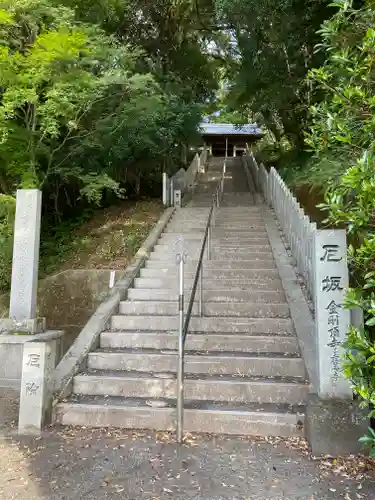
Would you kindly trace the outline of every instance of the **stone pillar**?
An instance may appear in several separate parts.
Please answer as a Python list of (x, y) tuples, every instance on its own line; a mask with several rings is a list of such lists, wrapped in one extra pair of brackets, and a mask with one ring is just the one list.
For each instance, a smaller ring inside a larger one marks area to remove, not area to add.
[(344, 297), (349, 282), (346, 255), (346, 230), (319, 230), (314, 233), (313, 253), (315, 280), (315, 321), (318, 362), (318, 394), (321, 399), (352, 399), (352, 391), (348, 380), (344, 378), (341, 366), (343, 351), (341, 345), (345, 339), (350, 325), (350, 311), (343, 307)]
[(174, 200), (174, 180), (175, 179), (171, 178), (169, 184), (169, 196), (170, 206), (173, 206)]
[(182, 199), (181, 190), (175, 190), (174, 193), (174, 207), (179, 208), (181, 207), (182, 203)]
[(204, 143), (201, 155), (200, 157), (199, 170), (200, 173), (205, 173), (205, 162), (207, 161), (208, 151), (207, 145), (204, 141)]
[(17, 327), (23, 328), (30, 332), (35, 333), (44, 329), (44, 322), (37, 319), (37, 293), (39, 258), (42, 194), (40, 190), (34, 189), (22, 189), (17, 190), (16, 213), (14, 231), (13, 256), (11, 286), (9, 321)]
[(168, 205), (168, 175), (164, 172), (162, 177), (162, 181), (163, 185), (162, 186), (162, 198), (163, 204), (164, 206)]
[(29, 342), (24, 344), (23, 352), (21, 389), (18, 430), (19, 434), (25, 434), (38, 435), (46, 422), (49, 418), (50, 408), (51, 410), (53, 373), (56, 363), (56, 350), (57, 340), (49, 342)]

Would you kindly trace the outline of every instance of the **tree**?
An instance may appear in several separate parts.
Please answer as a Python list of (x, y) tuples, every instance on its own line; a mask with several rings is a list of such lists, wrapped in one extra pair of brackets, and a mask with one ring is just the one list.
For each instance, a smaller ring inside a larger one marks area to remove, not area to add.
[[(162, 168), (172, 168), (173, 161), (178, 168), (182, 144), (197, 140), (197, 127), (201, 117), (201, 104), (210, 91), (211, 86), (204, 87), (200, 77), (195, 79), (195, 87), (181, 73), (183, 66), (169, 54), (168, 66), (176, 71), (169, 74), (161, 72), (161, 65), (154, 64), (142, 48), (134, 46), (134, 39), (127, 46), (121, 38), (109, 35), (96, 26), (75, 20), (74, 12), (68, 7), (50, 5), (47, 0), (32, 0), (26, 3), (18, 1), (5, 4), (0, 12), (2, 36), (5, 43), (0, 52), (0, 77), (3, 90), (0, 123), (3, 192), (9, 192), (16, 185), (42, 187), (53, 201), (55, 212), (59, 213), (59, 201), (63, 192), (66, 203), (75, 204), (78, 199), (84, 197), (90, 202), (99, 203), (104, 190), (113, 190), (118, 196), (124, 192), (120, 186), (134, 186), (135, 193), (140, 194), (140, 180), (146, 177), (155, 178)], [(191, 62), (203, 66), (204, 57), (197, 49), (195, 40), (191, 45), (181, 41), (187, 54), (192, 50)]]
[(3, 218), (16, 187), (40, 187), (43, 191), (43, 229), (50, 228), (64, 218), (78, 218), (87, 206), (100, 204), (104, 196), (107, 201), (117, 196), (138, 196), (152, 194), (155, 186), (160, 190), (162, 170), (175, 171), (180, 167), (187, 146), (199, 140), (197, 129), (202, 117), (203, 106), (215, 92), (217, 63), (207, 48), (206, 30), (197, 25), (196, 4), (190, 1), (150, 2), (138, 0), (108, 0), (78, 3), (67, 0), (5, 0), (0, 9), (1, 48), (0, 55), (1, 106), (0, 111), (0, 193), (10, 194), (10, 198), (0, 197), (0, 237), (4, 245), (0, 258), (4, 265), (0, 270), (0, 287), (6, 287), (10, 276), (11, 222)]
[[(99, 102), (107, 99), (109, 93), (115, 91), (123, 93), (126, 87), (133, 83), (125, 68), (131, 58), (123, 47), (119, 47), (94, 27), (76, 26), (72, 14), (66, 8), (49, 8), (48, 4), (31, 2), (25, 10), (23, 2), (12, 2), (7, 9), (1, 10), (3, 40), (7, 42), (0, 50), (0, 75), (2, 90), (2, 106), (0, 111), (1, 157), (5, 168), (2, 177), (25, 187), (36, 186), (41, 187), (49, 182), (50, 177), (74, 177), (83, 184), (81, 193), (96, 202), (100, 197), (99, 193), (105, 186), (118, 191), (118, 186), (105, 174), (90, 172), (90, 180), (83, 167), (65, 171), (66, 162), (74, 150), (68, 145), (81, 143), (93, 133), (94, 122), (89, 125), (86, 117)], [(44, 22), (37, 15), (49, 14), (48, 23)], [(22, 33), (27, 33), (27, 37), (22, 37)], [(35, 11), (35, 4), (40, 8)]]
[(232, 32), (237, 42), (238, 53), (228, 68), (228, 78), (232, 81), (229, 99), (233, 106), (242, 109), (247, 116), (251, 113), (259, 115), (264, 124), (269, 127), (278, 139), (283, 132), (298, 150), (304, 148), (303, 130), (306, 125), (308, 103), (311, 96), (305, 78), (309, 69), (317, 65), (322, 57), (313, 50), (319, 38), (316, 32), (323, 20), (330, 16), (327, 0), (283, 0), (279, 2), (268, 0), (259, 0), (252, 2), (241, 0), (215, 0), (218, 14)]

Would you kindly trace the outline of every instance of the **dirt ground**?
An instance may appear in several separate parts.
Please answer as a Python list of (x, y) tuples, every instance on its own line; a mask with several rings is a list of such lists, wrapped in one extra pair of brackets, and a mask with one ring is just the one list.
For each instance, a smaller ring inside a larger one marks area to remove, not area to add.
[(342, 499), (346, 500), (375, 499), (375, 464), (363, 457), (328, 458), (312, 458), (305, 440), (273, 438), (267, 439), (187, 435), (183, 446), (176, 445), (173, 434), (114, 430), (100, 430), (81, 428), (49, 428), (38, 438), (18, 437), (16, 433), (17, 395), (11, 391), (0, 391), (0, 500), (121, 500), (191, 500), (327, 500)]
[(100, 269), (104, 268), (117, 269), (124, 269), (159, 218), (163, 210), (162, 204), (157, 200), (143, 200), (136, 202), (125, 201), (114, 206), (103, 209), (91, 217), (89, 221), (72, 231), (68, 236), (67, 247), (56, 248), (56, 255), (52, 252), (48, 259), (43, 260), (43, 275), (71, 269)]

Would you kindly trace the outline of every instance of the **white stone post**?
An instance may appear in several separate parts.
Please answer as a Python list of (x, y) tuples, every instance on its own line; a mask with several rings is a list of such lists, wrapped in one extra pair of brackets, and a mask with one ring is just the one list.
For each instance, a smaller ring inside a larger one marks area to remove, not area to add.
[(349, 381), (344, 378), (341, 366), (343, 350), (341, 345), (345, 338), (350, 325), (350, 311), (343, 307), (344, 297), (349, 282), (346, 255), (346, 230), (319, 230), (314, 233), (313, 253), (315, 277), (315, 322), (318, 359), (318, 396), (323, 399), (352, 399), (352, 392)]
[(56, 363), (56, 350), (57, 340), (50, 342), (29, 342), (25, 343), (23, 348), (22, 371), (19, 417), (18, 430), (19, 434), (25, 434), (38, 435), (49, 416), (51, 406), (52, 392), (53, 373)]
[(174, 193), (174, 207), (179, 208), (180, 208), (182, 203), (182, 199), (181, 190), (175, 190)]
[(170, 206), (172, 206), (174, 202), (174, 180), (172, 177), (170, 180), (169, 187), (170, 193), (169, 191), (169, 196)]
[(164, 171), (162, 181), (163, 182), (162, 191), (162, 198), (163, 204), (164, 206), (168, 205), (168, 176)]
[(24, 328), (33, 333), (44, 329), (43, 321), (37, 321), (37, 293), (39, 258), (42, 192), (37, 189), (21, 189), (17, 190), (15, 223), (14, 230), (13, 256), (9, 315), (11, 322)]
[(314, 249), (315, 241), (315, 234), (317, 230), (317, 225), (315, 222), (311, 222), (309, 228), (310, 233), (309, 234), (309, 276), (308, 283), (310, 286), (310, 297), (315, 300), (316, 281), (315, 264), (315, 247)]

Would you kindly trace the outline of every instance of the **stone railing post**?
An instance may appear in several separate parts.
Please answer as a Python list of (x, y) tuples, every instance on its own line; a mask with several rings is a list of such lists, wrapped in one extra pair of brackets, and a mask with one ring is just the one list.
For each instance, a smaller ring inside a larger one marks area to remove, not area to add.
[[(359, 311), (351, 311), (344, 308), (344, 300), (349, 281), (347, 261), (346, 234), (345, 230), (318, 230), (316, 223), (312, 222), (277, 172), (272, 167), (268, 174), (263, 165), (258, 166), (252, 155), (252, 171), (258, 173), (259, 190), (268, 204), (273, 207), (298, 269), (302, 275), (314, 304), (315, 318), (311, 317), (308, 305), (301, 291), (291, 293), (291, 313), (296, 325), (296, 331), (309, 375), (310, 388), (306, 403), (305, 426), (306, 434), (314, 455), (342, 455), (359, 452), (361, 448), (357, 438), (365, 433), (368, 425), (368, 409), (362, 409), (354, 399), (349, 380), (345, 379), (342, 367), (343, 344), (351, 324), (360, 327), (364, 323)], [(291, 280), (297, 277), (289, 264)]]
[(170, 180), (169, 185), (169, 196), (170, 204), (172, 207), (174, 200), (174, 181), (173, 176)]
[(169, 181), (167, 173), (164, 172), (162, 178), (162, 197), (163, 205), (165, 206), (169, 206), (169, 196), (168, 189)]
[(342, 349), (341, 345), (345, 339), (350, 326), (350, 311), (344, 308), (344, 297), (349, 284), (348, 268), (346, 258), (347, 247), (345, 230), (319, 230), (314, 233), (313, 255), (315, 276), (314, 283), (315, 323), (318, 360), (318, 394), (321, 399), (352, 399), (352, 391), (348, 380), (344, 378), (341, 367)]
[(181, 190), (175, 190), (174, 193), (174, 207), (176, 208), (180, 208), (182, 205), (182, 195)]

